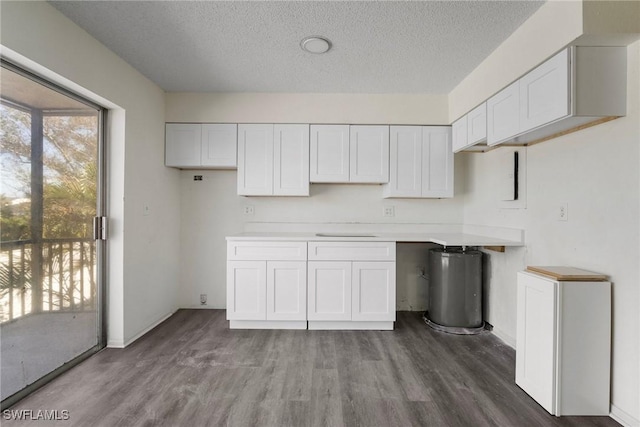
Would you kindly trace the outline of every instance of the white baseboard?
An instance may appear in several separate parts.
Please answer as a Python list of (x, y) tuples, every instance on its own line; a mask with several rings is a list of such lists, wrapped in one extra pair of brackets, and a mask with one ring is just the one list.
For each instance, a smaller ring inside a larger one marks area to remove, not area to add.
[(175, 313), (175, 310), (163, 316), (159, 319), (143, 330), (125, 342), (122, 340), (110, 340), (106, 343), (108, 348), (124, 348), (128, 346), (144, 335), (151, 330), (170, 317)]
[(493, 326), (492, 333), (509, 346), (514, 349), (516, 348), (516, 338), (512, 337), (500, 329)]
[(636, 419), (631, 415), (612, 404), (611, 406), (610, 417), (620, 424), (626, 427), (640, 427), (640, 420)]

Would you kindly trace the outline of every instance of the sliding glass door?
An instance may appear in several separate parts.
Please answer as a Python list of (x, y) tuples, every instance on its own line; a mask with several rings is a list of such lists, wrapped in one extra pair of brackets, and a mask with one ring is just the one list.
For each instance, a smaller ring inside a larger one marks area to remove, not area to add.
[(0, 327), (1, 399), (4, 406), (48, 378), (65, 364), (102, 347), (101, 282), (103, 242), (94, 239), (93, 218), (102, 215), (101, 159), (103, 110), (3, 61), (0, 76), (0, 137), (1, 197), (0, 308)]

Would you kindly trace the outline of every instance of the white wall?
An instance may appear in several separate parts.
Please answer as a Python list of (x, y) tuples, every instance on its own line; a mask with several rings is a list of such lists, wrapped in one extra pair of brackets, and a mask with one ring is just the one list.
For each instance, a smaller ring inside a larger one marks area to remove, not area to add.
[[(246, 222), (282, 223), (282, 232), (287, 230), (286, 222), (311, 223), (349, 222), (362, 223), (441, 223), (460, 224), (462, 220), (462, 199), (415, 200), (403, 199), (382, 199), (382, 187), (378, 185), (311, 184), (311, 197), (244, 197), (236, 195), (237, 171), (182, 171), (181, 176), (181, 204), (184, 208), (181, 219), (181, 285), (178, 302), (180, 307), (199, 307), (199, 294), (208, 294), (208, 308), (226, 308), (226, 236), (242, 232)], [(403, 272), (399, 265), (400, 276), (409, 278), (399, 286), (399, 309), (424, 309), (425, 304), (424, 295), (418, 289), (420, 285), (413, 264), (407, 263), (412, 268), (412, 272)], [(395, 205), (395, 218), (384, 218), (382, 215), (384, 205)], [(254, 206), (255, 215), (243, 215), (243, 208), (247, 205)], [(194, 174), (203, 175), (203, 181), (193, 181)], [(463, 182), (459, 172), (456, 176), (457, 182)], [(404, 252), (411, 252), (409, 247)]]
[[(639, 356), (640, 248), (640, 41), (628, 47), (628, 111), (625, 117), (527, 148), (527, 209), (500, 209), (495, 184), (498, 178), (500, 149), (482, 154), (460, 154), (467, 173), (464, 185), (464, 220), (469, 223), (520, 228), (525, 229), (526, 249), (490, 254), (486, 303), (486, 318), (503, 336), (515, 342), (515, 273), (528, 265), (568, 265), (595, 271), (609, 275), (613, 284), (613, 320), (612, 401), (615, 411), (622, 410), (636, 419), (640, 419), (638, 384), (640, 360)], [(560, 203), (568, 203), (569, 221), (561, 222), (555, 218)]]
[(374, 124), (413, 124), (448, 125), (448, 99), (447, 95), (405, 94), (321, 94), (269, 93), (166, 93), (166, 116), (168, 122), (276, 123)]
[[(44, 2), (2, 2), (0, 44), (4, 55), (22, 65), (80, 93), (110, 109), (109, 128), (109, 215), (110, 219), (108, 340), (111, 345), (122, 346), (175, 309), (176, 292), (178, 277), (179, 235), (179, 172), (164, 167), (164, 92), (48, 4)], [(151, 216), (142, 216), (144, 203), (151, 207)]]
[(544, 4), (507, 39), (497, 48), (471, 73), (449, 93), (449, 117), (451, 123), (517, 79), (583, 34), (583, 1), (565, 1), (551, 0)]
[[(180, 307), (200, 307), (200, 294), (208, 294), (208, 307), (226, 308), (226, 247), (225, 236), (242, 232), (246, 222), (282, 222), (284, 232), (287, 222), (315, 223), (338, 222), (379, 223), (460, 223), (462, 219), (462, 199), (434, 200), (383, 199), (381, 185), (311, 185), (311, 197), (237, 197), (236, 171), (182, 171), (181, 176), (181, 204), (183, 208), (181, 220), (181, 285), (178, 302)], [(447, 97), (438, 95), (316, 94), (269, 94), (265, 93), (223, 94), (167, 93), (166, 98), (166, 121), (171, 122), (296, 123), (396, 124), (447, 124)], [(413, 263), (406, 262), (407, 269), (412, 268), (413, 272), (401, 271), (399, 276), (407, 279), (400, 286), (398, 303), (400, 309), (424, 309), (425, 302)], [(395, 217), (391, 219), (381, 216), (385, 205), (395, 205)], [(244, 205), (253, 205), (256, 213), (251, 216), (243, 215)], [(462, 182), (461, 169), (456, 167), (456, 182)], [(203, 175), (203, 181), (193, 181), (193, 174)]]

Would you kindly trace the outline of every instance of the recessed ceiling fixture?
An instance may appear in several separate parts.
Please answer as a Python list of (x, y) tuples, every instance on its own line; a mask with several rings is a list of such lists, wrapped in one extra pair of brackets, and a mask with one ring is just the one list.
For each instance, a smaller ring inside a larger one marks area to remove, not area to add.
[(327, 39), (323, 37), (319, 36), (311, 36), (303, 39), (300, 44), (301, 47), (304, 51), (315, 54), (321, 54), (325, 53), (331, 49), (331, 42)]

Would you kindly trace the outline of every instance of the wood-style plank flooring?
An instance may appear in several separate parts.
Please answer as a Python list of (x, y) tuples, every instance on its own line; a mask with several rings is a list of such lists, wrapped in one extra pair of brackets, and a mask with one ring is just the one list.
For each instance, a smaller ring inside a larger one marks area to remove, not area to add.
[[(58, 425), (93, 426), (341, 426), (617, 426), (609, 417), (552, 417), (514, 384), (515, 352), (490, 333), (474, 336), (456, 336), (436, 332), (427, 327), (418, 312), (398, 312), (395, 331), (319, 331), (229, 330), (224, 310), (180, 310), (169, 319), (127, 348), (103, 350), (15, 405), (12, 409), (69, 411), (69, 421), (58, 421)], [(2, 420), (5, 426), (26, 425), (22, 422)], [(32, 425), (44, 425), (41, 420)]]

